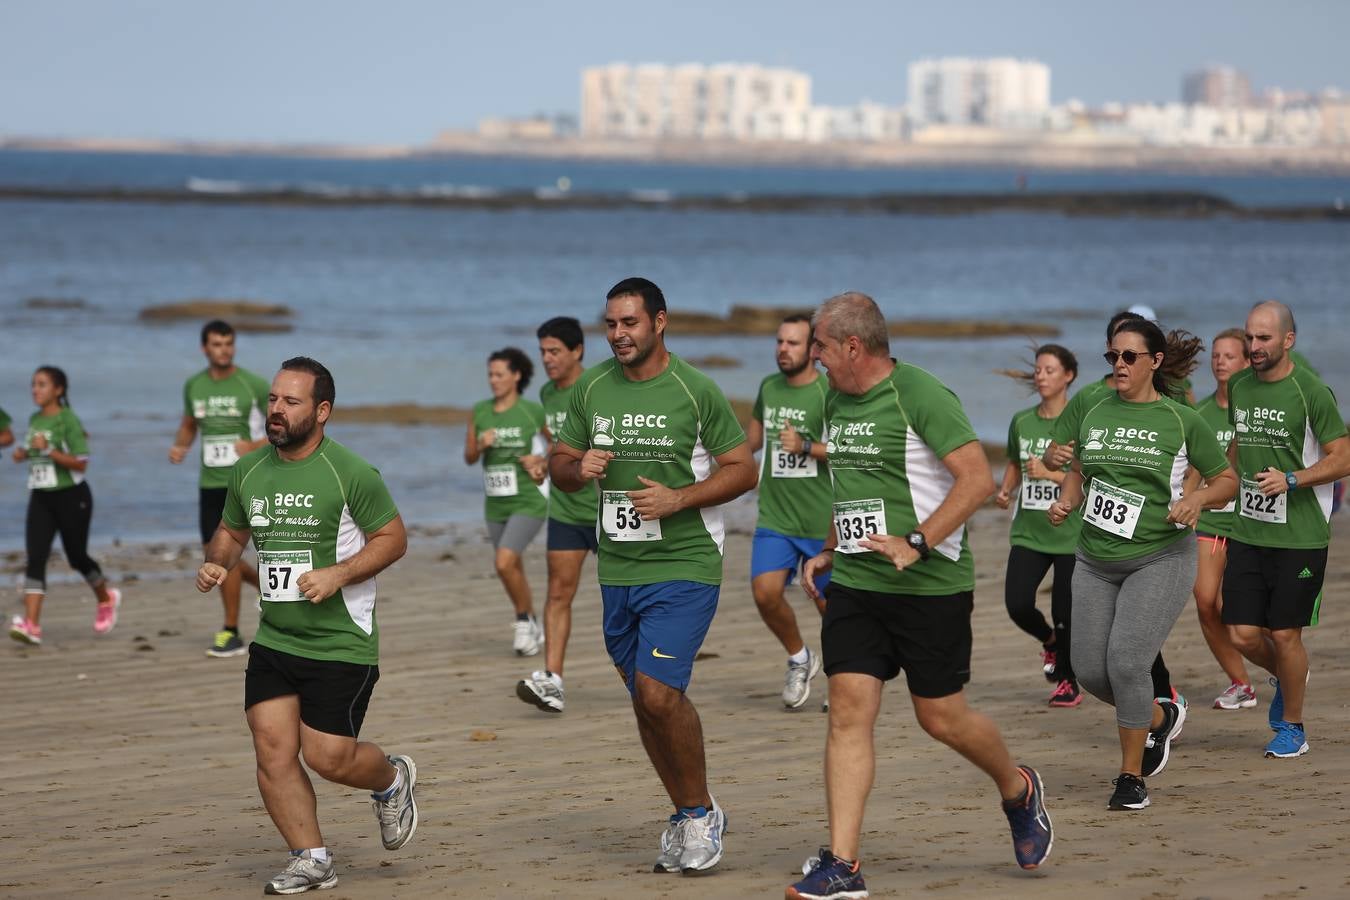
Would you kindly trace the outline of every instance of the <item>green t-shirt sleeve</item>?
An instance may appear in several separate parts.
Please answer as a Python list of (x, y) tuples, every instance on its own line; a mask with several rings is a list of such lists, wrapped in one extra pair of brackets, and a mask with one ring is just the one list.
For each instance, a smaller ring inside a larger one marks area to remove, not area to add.
[(567, 414), (555, 438), (573, 448), (584, 451), (590, 448), (588, 428), (590, 423), (585, 411), (585, 395), (593, 381), (585, 384), (579, 384), (569, 393)]
[(1051, 438), (1054, 443), (1062, 446), (1076, 440), (1083, 410), (1082, 391), (1072, 396), (1061, 413), (1056, 420), (1051, 430)]
[(89, 456), (89, 448), (85, 431), (78, 417), (69, 407), (63, 407), (61, 414), (64, 421), (65, 438), (68, 452), (77, 457)]
[(746, 441), (746, 435), (725, 395), (709, 381), (700, 400), (700, 437), (708, 452), (715, 457), (727, 452)]
[(190, 390), (192, 379), (188, 379), (184, 384), (183, 391), (183, 415), (191, 418), (195, 418), (191, 397)]
[(9, 428), (12, 422), (11, 417), (0, 407), (0, 431)]
[(1308, 413), (1310, 427), (1319, 444), (1324, 445), (1347, 434), (1346, 425), (1338, 410), (1334, 395), (1328, 386), (1318, 385), (1308, 396)]
[(269, 406), (270, 383), (261, 377), (256, 375), (251, 375), (251, 389), (259, 408), (265, 415)]
[[(476, 437), (484, 431), (488, 429), (486, 422), (491, 401), (481, 401), (473, 406), (471, 414), (471, 419), (469, 426)], [(480, 445), (480, 452), (486, 450)]]
[(390, 523), (399, 513), (390, 494), (378, 471), (367, 463), (355, 466), (346, 489), (346, 499), (354, 521), (367, 535)]
[(222, 520), (231, 528), (238, 530), (245, 529), (247, 521), (240, 497), (243, 463), (236, 463), (230, 470), (225, 501), (222, 511)]
[[(1190, 464), (1196, 468), (1205, 479), (1213, 478), (1226, 469), (1229, 465), (1225, 450), (1219, 444), (1213, 430), (1198, 413), (1194, 413), (1191, 407), (1182, 406), (1185, 436)], [(1185, 412), (1193, 412), (1188, 416)]]
[(1017, 421), (1018, 417), (1014, 416), (1010, 423), (1007, 436), (1006, 453), (1008, 462), (1020, 466), (1020, 450), (1017, 438)]
[(978, 439), (956, 395), (944, 386), (938, 385), (922, 401), (915, 404), (911, 413), (915, 430), (926, 445), (941, 459), (956, 449)]

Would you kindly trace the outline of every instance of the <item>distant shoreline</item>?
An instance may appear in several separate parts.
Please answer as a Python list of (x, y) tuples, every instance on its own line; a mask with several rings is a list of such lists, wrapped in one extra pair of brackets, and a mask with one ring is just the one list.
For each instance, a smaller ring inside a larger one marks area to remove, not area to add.
[(284, 143), (105, 138), (0, 137), (0, 150), (218, 156), (267, 156), (359, 160), (453, 157), (493, 157), (711, 166), (746, 166), (769, 165), (817, 168), (902, 169), (994, 168), (1030, 171), (1147, 171), (1177, 173), (1289, 175), (1350, 175), (1350, 145), (1326, 145), (1311, 147), (1164, 147), (1066, 134), (1030, 135), (1020, 139), (992, 132), (985, 140), (938, 142), (837, 142), (828, 144), (670, 140), (595, 140), (572, 137), (543, 140), (491, 139), (467, 132), (445, 132), (429, 145), (386, 144)]

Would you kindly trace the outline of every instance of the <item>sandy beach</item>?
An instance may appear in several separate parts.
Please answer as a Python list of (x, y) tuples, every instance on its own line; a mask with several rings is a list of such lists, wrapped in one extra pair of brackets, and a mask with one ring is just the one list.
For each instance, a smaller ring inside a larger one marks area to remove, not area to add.
[[(329, 897), (773, 897), (797, 876), (802, 859), (827, 840), (821, 765), (826, 718), (819, 710), (823, 675), (804, 711), (781, 709), (782, 652), (757, 616), (748, 586), (749, 530), (742, 525), (728, 537), (722, 603), (689, 692), (703, 715), (712, 788), (730, 817), (726, 856), (716, 872), (696, 879), (650, 872), (668, 806), (638, 741), (626, 695), (603, 652), (593, 564), (588, 564), (575, 608), (564, 715), (548, 716), (514, 698), (514, 682), (543, 661), (512, 656), (509, 606), (491, 570), (490, 552), (473, 534), (418, 537), (407, 557), (379, 579), (383, 669), (362, 736), (416, 759), (421, 823), (413, 842), (397, 853), (383, 852), (366, 795), (319, 783), (319, 817), (342, 880)], [(916, 727), (901, 683), (890, 687), (877, 731), (878, 769), (862, 845), (872, 896), (1219, 898), (1332, 897), (1350, 894), (1350, 868), (1340, 850), (1350, 836), (1350, 686), (1350, 618), (1342, 607), (1348, 544), (1343, 534), (1334, 543), (1321, 625), (1306, 634), (1313, 667), (1307, 719), (1311, 752), (1298, 760), (1265, 760), (1267, 687), (1261, 679), (1259, 707), (1231, 713), (1208, 708), (1223, 681), (1188, 607), (1164, 649), (1175, 681), (1191, 700), (1190, 715), (1165, 773), (1149, 781), (1153, 806), (1141, 813), (1106, 812), (1118, 751), (1111, 709), (1090, 698), (1077, 709), (1050, 709), (1034, 641), (1010, 624), (1002, 604), (1008, 514), (986, 508), (972, 526), (978, 574), (971, 702), (997, 720), (1016, 758), (1040, 768), (1057, 830), (1053, 857), (1036, 873), (1017, 869), (992, 783)], [(285, 861), (283, 848), (256, 792), (252, 749), (241, 708), (244, 659), (210, 660), (202, 652), (219, 621), (219, 601), (194, 590), (195, 548), (120, 547), (101, 555), (108, 572), (133, 573), (117, 630), (99, 639), (91, 631), (93, 600), (79, 583), (54, 585), (44, 611), (42, 648), (0, 647), (0, 672), (10, 689), (3, 740), (8, 814), (0, 824), (0, 895), (20, 897), (254, 897)], [(538, 606), (544, 581), (542, 538), (526, 556)], [(797, 593), (797, 614), (815, 630), (810, 604)], [(246, 610), (246, 636), (257, 620)]]

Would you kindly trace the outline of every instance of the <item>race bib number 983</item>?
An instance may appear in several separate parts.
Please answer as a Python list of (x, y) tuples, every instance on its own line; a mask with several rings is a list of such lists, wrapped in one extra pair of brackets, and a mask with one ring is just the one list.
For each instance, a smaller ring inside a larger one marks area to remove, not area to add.
[(1132, 538), (1146, 499), (1143, 495), (1119, 488), (1094, 477), (1084, 505), (1083, 520), (1106, 532), (1128, 540)]

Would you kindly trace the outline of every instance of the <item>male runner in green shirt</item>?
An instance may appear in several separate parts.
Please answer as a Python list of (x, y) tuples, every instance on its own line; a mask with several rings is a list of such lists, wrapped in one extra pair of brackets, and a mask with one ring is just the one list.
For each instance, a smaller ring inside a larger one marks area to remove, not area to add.
[[(747, 433), (750, 447), (763, 449), (759, 486), (758, 513), (751, 554), (751, 587), (760, 615), (788, 654), (782, 699), (785, 708), (801, 708), (810, 696), (810, 682), (821, 668), (820, 656), (807, 647), (784, 591), (803, 562), (821, 552), (830, 524), (831, 483), (826, 457), (824, 412), (827, 386), (810, 355), (811, 320), (805, 315), (790, 315), (778, 326), (776, 356), (779, 371), (763, 380), (755, 400)], [(820, 594), (828, 583), (828, 574), (819, 579), (815, 591)]]
[[(269, 386), (264, 379), (235, 365), (235, 330), (225, 321), (212, 320), (201, 329), (201, 346), (209, 366), (187, 380), (183, 394), (183, 416), (168, 455), (171, 463), (180, 464), (186, 459), (196, 435), (202, 434), (199, 482), (199, 527), (202, 544), (208, 544), (221, 520), (231, 468), (239, 457), (267, 444), (264, 423)], [(256, 573), (246, 565), (236, 566), (220, 586), (225, 621), (205, 653), (211, 657), (232, 657), (247, 652), (239, 633), (241, 582), (257, 587)]]
[(714, 382), (665, 349), (666, 303), (660, 288), (645, 278), (628, 278), (607, 292), (604, 322), (614, 357), (586, 371), (572, 391), (572, 399), (550, 457), (550, 474), (557, 489), (574, 492), (597, 481), (602, 505), (597, 577), (601, 586), (606, 647), (629, 690), (642, 742), (676, 810), (661, 838), (655, 871), (690, 872), (708, 870), (721, 860), (725, 816), (708, 789), (701, 722), (686, 694), (694, 660), (716, 611), (722, 576), (723, 524), (718, 507), (755, 486), (754, 458), (728, 402)]
[(787, 888), (787, 897), (866, 896), (859, 860), (862, 819), (875, 768), (873, 732), (885, 683), (904, 671), (917, 720), (927, 733), (954, 749), (996, 781), (1011, 828), (1016, 858), (1022, 868), (1036, 868), (1049, 856), (1053, 835), (1039, 776), (1031, 767), (1015, 765), (994, 722), (967, 706), (964, 688), (970, 677), (974, 567), (965, 532), (967, 519), (996, 491), (988, 462), (957, 396), (929, 373), (891, 358), (886, 321), (876, 303), (866, 295), (852, 291), (827, 300), (814, 315), (813, 355), (826, 368), (831, 391), (826, 407), (828, 454), (833, 485), (833, 527), (823, 551), (804, 566), (802, 583), (811, 593), (815, 575), (834, 569), (820, 636), (831, 701), (825, 764), (831, 845), (809, 860), (804, 879)]
[[(576, 492), (550, 491), (548, 498), (547, 544), (548, 589), (544, 610), (545, 668), (518, 682), (516, 692), (520, 699), (548, 712), (562, 712), (564, 707), (563, 676), (564, 657), (571, 630), (571, 607), (578, 587), (581, 570), (587, 555), (597, 550), (596, 522), (598, 497), (593, 483)], [(555, 438), (566, 420), (573, 390), (584, 371), (584, 335), (580, 322), (573, 317), (555, 317), (543, 323), (537, 331), (542, 364), (549, 379), (540, 389), (540, 399), (544, 408), (548, 433)]]
[(1308, 752), (1303, 710), (1308, 663), (1301, 630), (1317, 623), (1330, 536), (1329, 523), (1334, 482), (1350, 473), (1350, 438), (1332, 392), (1314, 373), (1291, 358), (1296, 336), (1294, 317), (1288, 306), (1276, 300), (1255, 305), (1245, 323), (1251, 366), (1229, 378), (1229, 415), (1236, 435), (1228, 453), (1239, 478), (1237, 509), (1224, 577), (1222, 619), (1242, 655), (1273, 674), (1274, 693), (1267, 713), (1274, 736), (1265, 749), (1266, 757), (1293, 758)]
[(258, 786), (268, 812), (291, 851), (290, 863), (265, 886), (266, 894), (285, 894), (335, 887), (338, 875), (318, 826), (314, 788), (300, 761), (326, 780), (370, 791), (385, 849), (399, 849), (413, 836), (418, 822), (414, 792), (417, 770), (410, 756), (387, 756), (377, 745), (357, 739), (379, 671), (375, 576), (404, 555), (407, 545), (405, 526), (377, 470), (323, 433), (336, 395), (329, 369), (306, 356), (286, 360), (271, 384), (266, 428), (270, 445), (244, 456), (231, 471), (222, 519), (197, 576), (197, 589), (205, 593), (225, 579), (251, 538), (257, 551), (261, 597), (259, 627), (249, 651), (244, 704), (255, 747)]

